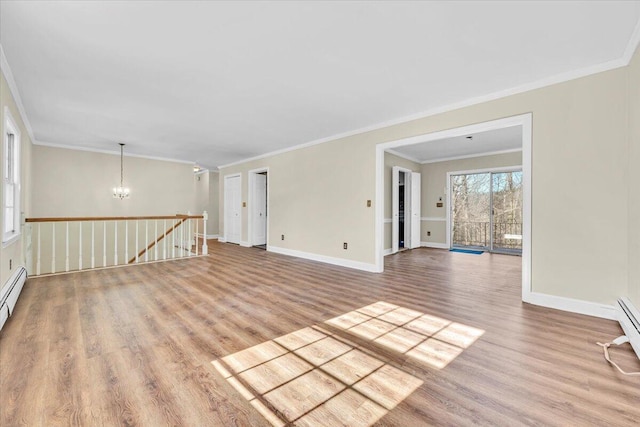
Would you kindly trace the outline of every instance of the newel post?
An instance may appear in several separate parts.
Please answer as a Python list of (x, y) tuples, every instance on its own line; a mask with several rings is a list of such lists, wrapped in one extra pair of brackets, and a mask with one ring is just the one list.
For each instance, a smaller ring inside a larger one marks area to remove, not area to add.
[(208, 255), (207, 234), (207, 225), (208, 215), (207, 211), (203, 211), (203, 240), (202, 251), (202, 255)]

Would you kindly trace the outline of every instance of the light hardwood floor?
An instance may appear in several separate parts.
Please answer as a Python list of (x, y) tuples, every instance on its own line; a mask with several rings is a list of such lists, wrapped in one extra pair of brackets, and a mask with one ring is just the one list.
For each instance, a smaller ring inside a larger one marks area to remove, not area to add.
[[(468, 255), (433, 249), (418, 249), (385, 258), (385, 274), (367, 273), (211, 241), (209, 257), (33, 279), (28, 280), (15, 311), (0, 334), (0, 426), (108, 425), (257, 426), (291, 423), (298, 425), (379, 425), (384, 426), (463, 425), (640, 425), (640, 379), (620, 375), (605, 362), (596, 341), (607, 341), (621, 334), (618, 323), (520, 303), (520, 258), (501, 255)], [(613, 358), (628, 370), (640, 371), (640, 363), (628, 345), (612, 349)]]

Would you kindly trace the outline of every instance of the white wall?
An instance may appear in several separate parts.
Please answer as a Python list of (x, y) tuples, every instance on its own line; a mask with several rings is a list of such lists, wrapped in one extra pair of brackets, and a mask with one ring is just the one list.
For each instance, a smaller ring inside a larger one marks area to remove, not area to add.
[(124, 184), (131, 189), (130, 199), (120, 200), (112, 197), (112, 189), (120, 183), (120, 156), (94, 152), (75, 150), (38, 145), (34, 145), (32, 167), (32, 217), (173, 215), (180, 213), (185, 214), (189, 211), (196, 214), (196, 182), (191, 164), (124, 156)]
[[(315, 254), (326, 257), (341, 258), (354, 263), (368, 264), (373, 262), (372, 256), (375, 237), (370, 231), (374, 229), (374, 202), (371, 207), (367, 207), (367, 200), (375, 200), (375, 181), (367, 169), (375, 165), (375, 153), (366, 142), (345, 144), (341, 141), (336, 141), (220, 169), (220, 235), (224, 229), (224, 175), (242, 173), (242, 201), (247, 203), (248, 183), (248, 170), (269, 166), (269, 246)], [(247, 207), (242, 207), (242, 241), (247, 243)], [(343, 242), (348, 242), (348, 250), (343, 250)], [(284, 233), (285, 240), (280, 239)]]
[(637, 50), (629, 68), (628, 79), (629, 107), (629, 145), (627, 186), (628, 190), (628, 241), (629, 287), (628, 291), (629, 297), (640, 310), (640, 50)]
[(210, 182), (209, 187), (210, 194), (209, 195), (209, 205), (207, 211), (209, 213), (209, 217), (207, 234), (213, 236), (219, 235), (219, 190), (219, 172), (209, 172), (209, 178)]
[(219, 193), (218, 172), (206, 171), (196, 175), (195, 179), (196, 189), (196, 213), (200, 214), (206, 210), (208, 214), (207, 230), (206, 234), (209, 236), (218, 236), (218, 204), (219, 202), (218, 191)]

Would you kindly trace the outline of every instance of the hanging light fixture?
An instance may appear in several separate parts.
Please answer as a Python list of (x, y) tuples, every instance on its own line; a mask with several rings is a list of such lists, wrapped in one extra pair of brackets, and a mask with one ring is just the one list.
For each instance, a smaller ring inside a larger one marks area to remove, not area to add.
[(119, 143), (120, 147), (121, 155), (121, 176), (120, 187), (113, 187), (113, 197), (115, 198), (124, 199), (130, 197), (130, 192), (129, 188), (123, 186), (123, 153), (124, 143)]

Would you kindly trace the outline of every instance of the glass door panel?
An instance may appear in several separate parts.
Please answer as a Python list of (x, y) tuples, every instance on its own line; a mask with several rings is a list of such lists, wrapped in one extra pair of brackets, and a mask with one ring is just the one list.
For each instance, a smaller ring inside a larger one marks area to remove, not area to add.
[(489, 249), (491, 235), (490, 231), (491, 179), (491, 173), (453, 175), (451, 179), (452, 217), (452, 246), (457, 247), (469, 247)]
[(493, 209), (492, 228), (492, 242), (491, 251), (504, 252), (521, 254), (522, 250), (522, 237), (523, 233), (522, 226), (523, 222), (522, 213), (522, 171), (513, 171), (515, 172), (492, 173), (492, 205)]

